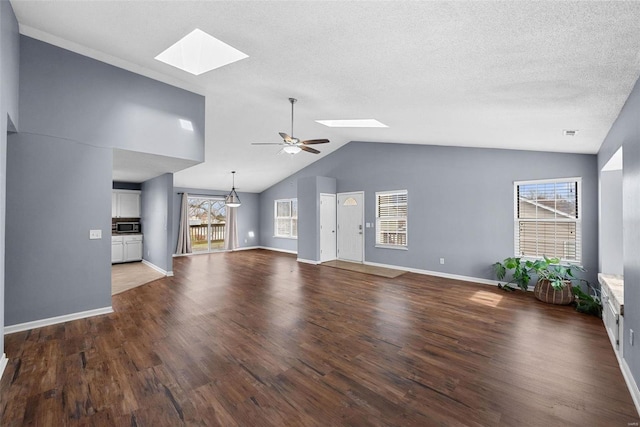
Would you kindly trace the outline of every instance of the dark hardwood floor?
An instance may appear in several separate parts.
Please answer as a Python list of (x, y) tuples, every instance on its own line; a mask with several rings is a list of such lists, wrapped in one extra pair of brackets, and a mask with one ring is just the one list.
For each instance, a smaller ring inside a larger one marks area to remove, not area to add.
[(115, 313), (5, 336), (5, 347), (9, 362), (0, 384), (1, 426), (177, 426), (181, 425), (232, 426), (498, 426), (624, 426), (640, 421), (600, 319), (576, 313), (571, 307), (557, 307), (537, 302), (531, 294), (507, 293), (493, 287), (407, 273), (394, 280), (327, 267), (297, 263), (294, 256), (259, 250), (175, 258), (175, 277), (162, 279), (112, 297)]

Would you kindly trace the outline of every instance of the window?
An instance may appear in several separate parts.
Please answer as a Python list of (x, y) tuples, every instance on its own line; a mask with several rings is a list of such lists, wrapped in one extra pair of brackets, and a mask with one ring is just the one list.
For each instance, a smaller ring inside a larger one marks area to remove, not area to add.
[(407, 229), (408, 195), (406, 190), (399, 190), (401, 191), (376, 192), (376, 246), (396, 248), (407, 248)]
[(515, 255), (521, 257), (539, 258), (543, 256), (559, 258), (564, 261), (581, 262), (581, 222), (580, 201), (581, 181), (579, 177), (568, 179), (518, 182), (514, 182), (515, 200)]
[(274, 215), (275, 219), (275, 224), (274, 228), (276, 237), (297, 238), (297, 199), (284, 199), (282, 200), (276, 200), (274, 205), (275, 213)]

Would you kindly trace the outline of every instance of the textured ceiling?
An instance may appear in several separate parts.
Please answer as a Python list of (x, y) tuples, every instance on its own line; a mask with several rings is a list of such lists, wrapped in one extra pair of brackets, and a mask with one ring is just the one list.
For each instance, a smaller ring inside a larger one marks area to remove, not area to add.
[[(240, 191), (260, 191), (352, 140), (588, 153), (596, 153), (640, 73), (640, 2), (305, 2), (53, 1), (12, 1), (22, 33), (206, 96), (206, 162), (174, 174), (175, 186), (220, 189), (230, 186), (230, 170), (237, 170), (236, 183)], [(159, 53), (196, 27), (248, 54), (249, 58), (196, 77), (152, 59)], [(321, 154), (276, 155), (279, 147), (251, 146), (250, 142), (279, 142), (278, 131), (290, 132), (290, 106), (286, 98), (297, 97), (295, 135), (300, 138), (330, 138), (332, 143), (320, 146)], [(329, 129), (313, 121), (319, 119), (351, 119), (376, 118), (390, 127), (379, 129)], [(579, 129), (576, 137), (563, 137), (562, 129)]]

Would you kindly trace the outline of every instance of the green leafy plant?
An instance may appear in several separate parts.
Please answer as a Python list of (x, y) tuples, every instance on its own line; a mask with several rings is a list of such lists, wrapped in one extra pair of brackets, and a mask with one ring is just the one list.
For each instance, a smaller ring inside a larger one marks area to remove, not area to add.
[[(576, 309), (579, 312), (596, 316), (597, 317), (602, 317), (602, 305), (600, 299), (596, 296), (594, 296), (584, 292), (579, 286), (572, 287), (572, 291), (575, 297)], [(591, 288), (591, 285), (588, 286)]]
[(499, 280), (503, 280), (511, 269), (511, 279), (500, 286), (508, 290), (513, 290), (512, 284), (517, 284), (523, 291), (527, 290), (533, 276), (535, 275), (538, 281), (543, 280), (548, 280), (555, 289), (562, 289), (569, 283), (576, 281), (585, 281), (575, 276), (577, 272), (581, 272), (585, 270), (577, 265), (570, 264), (562, 265), (559, 258), (549, 258), (545, 256), (543, 259), (539, 259), (534, 261), (528, 260), (523, 261), (521, 258), (513, 257), (506, 258), (503, 262), (497, 262), (492, 265)]
[(534, 275), (537, 281), (548, 280), (554, 289), (559, 290), (567, 286), (571, 286), (572, 292), (575, 297), (576, 311), (601, 317), (602, 306), (598, 297), (583, 291), (580, 285), (584, 285), (593, 292), (593, 288), (587, 280), (577, 277), (577, 273), (586, 271), (581, 266), (570, 264), (561, 264), (558, 258), (545, 258), (536, 260), (523, 260), (518, 257), (510, 257), (493, 264), (494, 272), (499, 280), (504, 280), (510, 273), (510, 279), (504, 283), (499, 283), (499, 287), (508, 291), (514, 291), (516, 284), (522, 291), (527, 291)]

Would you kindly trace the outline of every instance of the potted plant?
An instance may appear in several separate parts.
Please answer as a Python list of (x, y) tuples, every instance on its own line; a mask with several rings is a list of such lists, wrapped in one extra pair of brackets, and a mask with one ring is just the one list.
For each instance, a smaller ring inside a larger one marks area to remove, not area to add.
[(585, 271), (582, 267), (572, 264), (561, 264), (559, 258), (545, 258), (533, 261), (514, 257), (507, 258), (502, 262), (497, 262), (492, 266), (499, 280), (503, 280), (506, 276), (508, 271), (511, 271), (511, 279), (507, 282), (498, 286), (506, 290), (514, 290), (512, 284), (519, 286), (522, 290), (527, 291), (531, 280), (534, 274), (537, 278), (534, 289), (534, 295), (538, 300), (549, 303), (567, 305), (577, 301), (579, 310), (589, 312), (595, 312), (600, 305), (599, 300), (584, 292), (580, 288), (579, 284), (585, 284), (592, 289), (587, 280), (576, 277), (576, 273)]

